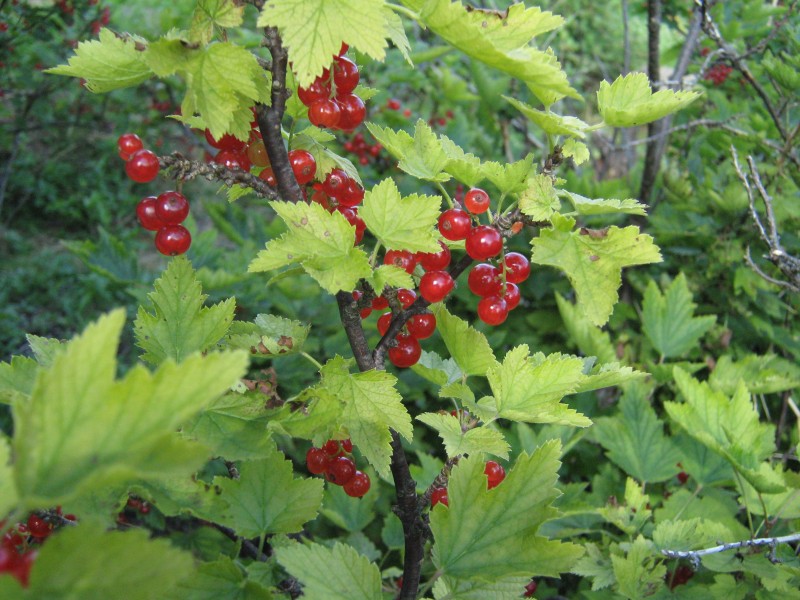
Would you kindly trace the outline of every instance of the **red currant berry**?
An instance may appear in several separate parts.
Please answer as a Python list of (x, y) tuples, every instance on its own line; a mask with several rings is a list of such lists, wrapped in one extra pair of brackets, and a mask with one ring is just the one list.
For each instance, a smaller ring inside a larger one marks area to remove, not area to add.
[(447, 239), (452, 241), (461, 240), (466, 238), (471, 229), (471, 218), (467, 212), (457, 208), (445, 210), (438, 219), (438, 228), (442, 236)]
[(234, 136), (230, 134), (225, 134), (217, 140), (213, 136), (210, 131), (211, 130), (205, 129), (205, 137), (208, 143), (213, 147), (219, 150), (226, 150), (234, 152), (242, 152), (245, 148), (246, 142), (238, 139)]
[(340, 205), (351, 207), (357, 206), (363, 200), (365, 192), (355, 179), (348, 178), (347, 184), (343, 192), (342, 191), (337, 199)]
[(163, 227), (165, 224), (157, 215), (156, 210), (157, 198), (154, 196), (148, 196), (140, 201), (137, 206), (136, 211), (138, 219), (143, 228), (150, 231), (156, 231)]
[(308, 113), (309, 121), (314, 125), (321, 128), (336, 128), (339, 124), (341, 114), (341, 110), (338, 103), (331, 99), (323, 99), (315, 102), (309, 106)]
[(41, 539), (48, 537), (53, 532), (53, 525), (35, 514), (31, 514), (27, 521), (27, 526), (32, 536)]
[(189, 248), (191, 244), (191, 236), (189, 231), (181, 225), (167, 225), (159, 230), (156, 235), (155, 244), (158, 251), (163, 254), (169, 256), (175, 256), (185, 253)]
[(464, 204), (468, 211), (474, 214), (483, 214), (489, 209), (490, 203), (490, 197), (483, 189), (477, 188), (471, 188), (466, 194), (464, 198)]
[(341, 449), (348, 453), (351, 453), (353, 449), (353, 445), (352, 440), (348, 438), (349, 439), (342, 440), (340, 443)]
[(306, 150), (300, 149), (295, 149), (288, 153), (289, 160), (294, 174), (298, 184), (305, 185), (313, 180), (316, 172), (316, 161), (311, 153)]
[(446, 506), (449, 506), (448, 495), (447, 488), (437, 487), (432, 490), (431, 499), (431, 508), (435, 507), (436, 505), (440, 503)]
[(134, 153), (143, 148), (143, 144), (140, 138), (136, 134), (130, 133), (122, 134), (118, 139), (118, 153), (121, 158), (126, 161), (129, 160)]
[(452, 290), (454, 286), (454, 282), (451, 275), (445, 271), (428, 271), (421, 277), (419, 287), (420, 293), (424, 299), (430, 303), (435, 303), (443, 300)]
[(167, 225), (177, 225), (183, 222), (189, 214), (189, 204), (186, 198), (178, 192), (174, 191), (168, 191), (161, 194), (157, 197), (155, 209), (156, 209), (156, 215), (160, 221)]
[(358, 498), (362, 497), (370, 490), (370, 480), (368, 475), (360, 471), (356, 471), (352, 478), (342, 487), (348, 496)]
[(499, 293), (502, 287), (501, 273), (499, 269), (488, 263), (481, 263), (474, 266), (468, 275), (468, 286), (474, 295), (483, 297)]
[(249, 171), (251, 166), (248, 158), (244, 153), (227, 150), (221, 150), (214, 158), (214, 162), (222, 165), (231, 170), (238, 170)]
[(258, 177), (264, 181), (270, 186), (275, 187), (277, 184), (273, 169), (270, 167), (266, 167), (259, 173)]
[(495, 295), (483, 297), (478, 304), (477, 310), (478, 316), (483, 322), (489, 325), (496, 326), (502, 323), (506, 320), (508, 313), (508, 307), (506, 302), (502, 297)]
[(401, 305), (403, 309), (407, 309), (416, 301), (417, 295), (413, 290), (409, 290), (404, 288), (400, 288), (397, 292), (397, 298)]
[(418, 253), (417, 257), (418, 261), (426, 271), (439, 270), (443, 270), (450, 264), (451, 258), (451, 253), (449, 249), (444, 243), (440, 241), (441, 249), (439, 252), (433, 253)]
[(364, 102), (358, 95), (351, 94), (337, 97), (336, 101), (340, 109), (340, 119), (338, 125), (339, 128), (345, 131), (351, 131), (357, 127), (364, 121), (366, 114), (366, 108)]
[(336, 89), (336, 93), (337, 97), (341, 97), (347, 94), (351, 94), (358, 84), (359, 80), (359, 71), (357, 65), (351, 60), (342, 56), (340, 56), (335, 59), (333, 67), (333, 78)]
[(506, 281), (513, 283), (520, 283), (526, 280), (530, 274), (531, 269), (529, 261), (524, 255), (516, 252), (509, 252), (505, 254), (504, 261), (506, 272)]
[(347, 53), (349, 49), (349, 45), (347, 43), (343, 42), (342, 43), (340, 49), (340, 50), (337, 56), (342, 56)]
[(502, 296), (505, 300), (507, 305), (508, 311), (514, 310), (519, 304), (521, 299), (521, 295), (518, 287), (515, 283), (506, 282), (505, 289), (505, 294)]
[(351, 208), (343, 206), (338, 206), (337, 210), (342, 213), (350, 224), (355, 227), (356, 232), (355, 240), (355, 244), (360, 243), (363, 238), (364, 232), (366, 229), (366, 223), (359, 217), (357, 212)]
[(158, 158), (152, 151), (142, 149), (133, 153), (125, 165), (126, 172), (129, 178), (134, 181), (140, 183), (145, 183), (153, 180), (158, 174), (160, 167)]
[(397, 368), (405, 368), (410, 367), (417, 363), (421, 355), (421, 348), (417, 340), (410, 336), (401, 334), (396, 337), (397, 345), (388, 350), (389, 359)]
[(330, 460), (330, 458), (326, 452), (320, 448), (312, 447), (307, 451), (306, 458), (306, 464), (309, 471), (313, 474), (322, 474), (327, 471)]
[(403, 269), (410, 274), (413, 273), (416, 263), (416, 258), (414, 254), (405, 250), (390, 250), (386, 252), (384, 259), (384, 264), (389, 265), (393, 265), (402, 269)]
[(352, 478), (356, 471), (355, 465), (352, 459), (346, 456), (338, 456), (331, 461), (327, 470), (326, 479), (332, 483), (342, 486), (348, 483)]
[(392, 98), (388, 100), (387, 99), (386, 107), (391, 110), (395, 111), (400, 110), (401, 106), (402, 106), (400, 101), (396, 99)]
[(338, 441), (334, 440), (329, 440), (323, 445), (322, 449), (325, 453), (332, 457), (338, 456), (341, 450)]
[(428, 313), (418, 315), (414, 315), (407, 321), (406, 326), (408, 331), (411, 336), (418, 340), (429, 338), (434, 333), (436, 326), (436, 320), (435, 315)]
[(488, 489), (492, 489), (501, 483), (504, 479), (506, 475), (504, 468), (501, 465), (494, 461), (487, 461), (484, 472), (487, 476), (488, 480)]
[(502, 237), (498, 230), (488, 225), (479, 225), (469, 231), (465, 243), (465, 248), (468, 255), (476, 260), (484, 260), (498, 255), (502, 249), (503, 244)]
[(388, 300), (382, 296), (378, 296), (372, 299), (372, 308), (376, 310), (383, 310), (389, 306)]
[(261, 139), (257, 139), (248, 144), (246, 151), (246, 155), (251, 164), (260, 167), (266, 167), (270, 165), (270, 161), (264, 144)]
[(365, 319), (369, 317), (370, 316), (372, 312), (372, 308), (370, 306), (360, 309), (359, 313), (361, 319)]
[(392, 317), (392, 312), (386, 312), (379, 317), (377, 323), (377, 329), (381, 336), (385, 335), (389, 328), (391, 323)]
[(689, 477), (689, 476), (686, 472), (682, 471), (677, 474), (677, 478), (680, 484), (683, 485), (688, 481)]
[(331, 93), (331, 89), (328, 77), (321, 76), (316, 78), (314, 82), (307, 88), (299, 87), (297, 91), (299, 98), (304, 105), (309, 106), (318, 101), (330, 99)]
[(337, 168), (328, 173), (322, 186), (322, 190), (329, 196), (337, 199), (345, 193), (350, 179), (346, 172)]

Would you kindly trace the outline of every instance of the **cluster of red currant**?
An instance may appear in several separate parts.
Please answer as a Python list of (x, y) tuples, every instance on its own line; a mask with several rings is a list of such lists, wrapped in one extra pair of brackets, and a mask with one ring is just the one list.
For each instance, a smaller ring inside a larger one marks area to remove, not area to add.
[(189, 202), (180, 192), (169, 190), (157, 196), (149, 196), (142, 199), (138, 204), (136, 210), (138, 219), (143, 228), (149, 231), (156, 231), (155, 246), (160, 253), (169, 256), (175, 256), (185, 253), (191, 245), (191, 234), (181, 223), (187, 218), (189, 211)]
[(355, 244), (360, 244), (367, 226), (358, 214), (358, 206), (364, 198), (365, 191), (356, 180), (348, 176), (346, 172), (341, 169), (336, 168), (329, 173), (323, 182), (317, 182), (312, 185), (313, 192), (311, 197), (311, 201), (319, 203), (329, 211), (339, 211), (356, 230)]
[(308, 450), (306, 456), (307, 469), (313, 474), (323, 474), (328, 481), (336, 485), (342, 486), (348, 496), (359, 498), (364, 496), (370, 490), (370, 479), (366, 473), (357, 470), (351, 454), (354, 447), (350, 439), (340, 441), (336, 440), (328, 440), (321, 448), (313, 447)]
[(122, 134), (118, 139), (118, 155), (126, 162), (125, 167), (126, 173), (130, 179), (138, 183), (146, 183), (152, 181), (158, 175), (160, 168), (158, 157), (150, 150), (144, 149), (142, 140), (136, 134), (130, 133)]
[(359, 132), (354, 135), (351, 140), (346, 141), (343, 148), (348, 152), (354, 154), (358, 157), (358, 161), (363, 167), (378, 158), (382, 149), (381, 143), (369, 144), (363, 134)]
[(366, 114), (366, 108), (362, 99), (353, 92), (358, 84), (360, 76), (357, 64), (343, 55), (349, 50), (347, 44), (343, 44), (339, 54), (335, 57), (331, 68), (327, 69), (307, 88), (299, 87), (297, 91), (299, 99), (308, 109), (308, 119), (317, 127), (351, 131), (363, 122)]
[(733, 70), (733, 67), (720, 63), (718, 63), (708, 69), (704, 77), (704, 80), (712, 82), (715, 86), (719, 86), (723, 84)]
[[(18, 523), (4, 534), (0, 543), (0, 574), (7, 573), (16, 578), (23, 586), (27, 587), (30, 570), (38, 554), (37, 547), (46, 540), (56, 528), (66, 521), (76, 522), (77, 518), (71, 514), (63, 515), (60, 506), (53, 512), (31, 513), (25, 523)], [(0, 522), (0, 529), (4, 526), (6, 522)]]
[(251, 129), (248, 141), (243, 141), (230, 134), (225, 134), (217, 140), (207, 128), (204, 133), (206, 141), (218, 152), (213, 156), (208, 155), (208, 161), (220, 164), (231, 170), (241, 170), (249, 172), (252, 166), (263, 167), (268, 167), (270, 163), (254, 113), (251, 123)]
[[(500, 464), (494, 461), (487, 461), (484, 472), (487, 477), (487, 481), (488, 489), (492, 489), (500, 484), (504, 480), (506, 475), (505, 470)], [(448, 492), (446, 487), (436, 487), (432, 489), (431, 500), (431, 508), (440, 503), (449, 507)]]

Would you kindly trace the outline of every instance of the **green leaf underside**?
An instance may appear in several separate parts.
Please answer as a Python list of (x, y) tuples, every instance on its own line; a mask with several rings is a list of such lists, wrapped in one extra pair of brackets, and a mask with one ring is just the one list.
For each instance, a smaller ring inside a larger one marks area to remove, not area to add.
[(577, 92), (570, 86), (566, 76), (554, 54), (550, 51), (544, 52), (528, 45), (533, 36), (553, 29), (561, 25), (562, 19), (538, 8), (526, 8), (520, 3), (510, 8), (507, 14), (479, 11), (467, 11), (461, 3), (448, 0), (404, 0), (403, 4), (420, 12), (420, 18), (424, 25), (450, 44), (469, 56), (523, 81), (542, 103), (548, 106), (564, 96), (579, 98)]
[(277, 357), (301, 352), (311, 326), (275, 315), (258, 314), (253, 323), (233, 322), (227, 340), (229, 347), (257, 352), (261, 355), (267, 357)]
[(512, 576), (558, 576), (559, 572), (568, 570), (584, 551), (579, 546), (549, 540), (537, 534), (540, 525), (558, 514), (550, 504), (560, 494), (555, 488), (561, 447), (559, 441), (548, 441), (531, 455), (522, 453), (502, 483), (488, 491), (483, 460), (478, 456), (462, 459), (452, 472), (448, 484), (449, 508), (439, 504), (431, 511), (430, 522), (434, 540), (432, 557), (435, 565), (443, 574), (460, 579), (489, 581)]
[(154, 285), (155, 291), (148, 295), (153, 310), (152, 314), (140, 306), (134, 326), (137, 345), (145, 351), (141, 358), (155, 366), (169, 358), (179, 363), (192, 353), (210, 350), (226, 333), (234, 318), (235, 300), (229, 299), (210, 307), (202, 307), (205, 299), (190, 262), (184, 256), (173, 258), (166, 270)]
[(584, 312), (593, 324), (600, 326), (607, 321), (618, 298), (618, 289), (621, 284), (621, 271), (623, 267), (661, 262), (661, 254), (649, 235), (643, 234), (634, 226), (623, 228), (613, 226), (603, 230), (591, 230), (584, 228), (572, 232), (575, 221), (555, 214), (553, 218), (553, 228), (544, 230), (531, 243), (533, 247), (532, 262), (555, 267), (565, 272), (576, 291), (578, 307)]
[(600, 114), (607, 125), (614, 127), (629, 127), (643, 125), (662, 118), (686, 107), (700, 96), (698, 92), (663, 90), (653, 93), (647, 76), (643, 73), (630, 73), (625, 76), (620, 76), (611, 84), (605, 81), (601, 82), (597, 97)]
[(563, 116), (547, 111), (540, 111), (514, 98), (503, 96), (503, 98), (549, 135), (563, 135), (583, 139), (585, 138), (585, 131), (590, 125), (575, 117)]
[(386, 249), (407, 250), (413, 252), (437, 252), (441, 249), (438, 241), (439, 237), (436, 227), (441, 210), (441, 197), (415, 194), (401, 198), (400, 192), (392, 179), (385, 179), (366, 194), (358, 215), (365, 221), (367, 227)]
[(384, 597), (381, 592), (381, 577), (378, 567), (351, 547), (337, 542), (330, 548), (310, 542), (305, 544), (295, 543), (275, 550), (277, 560), (286, 570), (303, 584), (303, 597), (309, 600), (380, 600)]
[(116, 381), (116, 349), (125, 319), (123, 311), (115, 311), (92, 324), (57, 356), (51, 368), (40, 373), (29, 402), (15, 407), (15, 479), (20, 500), (38, 506), (55, 505), (100, 481), (108, 484), (109, 480), (192, 472), (207, 458), (207, 451), (200, 446), (180, 439), (175, 432), (180, 424), (195, 414), (230, 387), (244, 374), (249, 358), (242, 352), (187, 357), (179, 366), (168, 360), (153, 374), (140, 365), (131, 369), (123, 379)]
[(716, 316), (693, 317), (696, 304), (692, 302), (692, 297), (684, 274), (680, 273), (662, 295), (655, 282), (650, 281), (644, 295), (642, 321), (642, 329), (657, 351), (665, 358), (681, 357), (691, 350), (716, 322)]
[(134, 600), (147, 600), (168, 594), (181, 580), (192, 572), (192, 556), (175, 548), (165, 539), (151, 540), (147, 531), (135, 529), (127, 532), (105, 532), (101, 526), (87, 522), (77, 527), (67, 527), (43, 545), (31, 571), (30, 584), (25, 598), (63, 598), (87, 600), (120, 597), (120, 590), (125, 590), (124, 598)]
[(669, 416), (692, 437), (711, 450), (724, 458), (758, 491), (768, 493), (782, 493), (785, 488), (782, 480), (764, 461), (775, 451), (774, 426), (760, 422), (758, 414), (754, 409), (747, 389), (741, 384), (731, 398), (722, 393), (712, 390), (708, 383), (700, 383), (677, 366), (674, 370), (674, 379), (685, 402), (665, 402), (664, 406)]
[(136, 49), (141, 42), (137, 40), (128, 38), (120, 39), (111, 30), (103, 28), (99, 33), (99, 39), (80, 42), (73, 55), (69, 60), (67, 65), (62, 65), (46, 70), (45, 73), (77, 77), (86, 80), (85, 87), (96, 94), (136, 85), (150, 78), (154, 74), (144, 60), (143, 53)]
[(571, 203), (578, 214), (585, 215), (614, 214), (627, 214), (645, 216), (647, 205), (642, 204), (634, 199), (591, 199), (569, 191), (559, 190), (559, 193)]
[(250, 264), (248, 272), (260, 272), (273, 270), (297, 263), (328, 292), (334, 294), (341, 290), (350, 291), (354, 289), (359, 279), (370, 277), (372, 272), (367, 255), (361, 248), (354, 247), (355, 229), (338, 210), (331, 213), (317, 203), (271, 202), (272, 207), (288, 227), (288, 231), (279, 238), (271, 240)]
[(497, 363), (487, 371), (487, 377), (494, 396), (480, 399), (479, 404), (486, 412), (494, 412), (496, 417), (517, 421), (535, 423), (553, 423), (585, 427), (591, 425), (591, 420), (560, 402), (565, 395), (573, 393), (584, 376), (582, 359), (559, 354), (544, 355), (540, 352), (530, 357), (528, 345), (520, 345), (509, 351), (501, 364)]
[(671, 440), (664, 435), (663, 426), (647, 400), (644, 391), (639, 388), (631, 388), (622, 398), (619, 403), (620, 416), (597, 419), (593, 432), (595, 437), (606, 450), (610, 459), (628, 474), (640, 481), (649, 483), (665, 481), (676, 475), (679, 470), (676, 465), (680, 460), (680, 456)]
[(349, 373), (348, 362), (339, 357), (330, 360), (321, 370), (323, 388), (344, 404), (342, 416), (342, 425), (347, 428), (354, 445), (358, 447), (370, 464), (383, 476), (389, 476), (389, 467), (391, 455), (391, 428), (410, 441), (414, 435), (410, 417), (395, 386), (397, 380), (393, 375), (380, 371), (371, 371), (353, 374)]
[(301, 531), (305, 523), (315, 518), (322, 503), (323, 481), (318, 478), (303, 479), (293, 477), (292, 463), (272, 444), (265, 459), (239, 462), (239, 478), (216, 477), (213, 482), (221, 490), (220, 497), (229, 506), (220, 522), (232, 528), (242, 537), (251, 538), (278, 533), (295, 533)]
[(431, 308), (436, 318), (437, 330), (442, 337), (450, 355), (465, 375), (484, 375), (496, 362), (494, 355), (486, 337), (481, 333), (469, 326), (467, 322), (449, 313), (443, 304), (435, 304)]
[(463, 431), (459, 418), (449, 414), (431, 413), (423, 413), (415, 418), (437, 431), (443, 442), (448, 458), (464, 454), (468, 455), (484, 453), (507, 459), (510, 448), (501, 432), (484, 425)]
[(384, 60), (387, 38), (390, 34), (383, 0), (269, 0), (265, 4), (257, 22), (258, 27), (277, 26), (284, 44), (288, 49), (290, 62), (299, 86), (307, 87), (330, 65), (334, 56), (338, 55), (342, 42), (378, 60)]

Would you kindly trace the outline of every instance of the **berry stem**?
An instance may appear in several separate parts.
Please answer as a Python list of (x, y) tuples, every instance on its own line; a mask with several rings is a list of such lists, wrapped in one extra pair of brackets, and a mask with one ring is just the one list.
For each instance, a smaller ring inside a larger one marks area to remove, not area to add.
[[(380, 241), (376, 241), (376, 243), (372, 252), (369, 259), (369, 262), (372, 267), (374, 267), (376, 263), (378, 253), (381, 247)], [(376, 294), (380, 294), (380, 290), (376, 290)]]
[(323, 365), (305, 351), (301, 351), (299, 354), (305, 358), (310, 362), (319, 370), (323, 369)]
[(445, 199), (448, 204), (449, 208), (454, 208), (455, 204), (444, 187), (441, 182), (436, 182), (437, 187)]

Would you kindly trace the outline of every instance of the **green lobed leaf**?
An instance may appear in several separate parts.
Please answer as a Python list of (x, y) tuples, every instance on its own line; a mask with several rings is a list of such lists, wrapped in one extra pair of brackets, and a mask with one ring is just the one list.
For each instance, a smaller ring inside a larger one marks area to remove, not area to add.
[(437, 137), (430, 126), (420, 119), (416, 123), (413, 137), (402, 130), (394, 131), (387, 127), (383, 128), (371, 123), (366, 124), (369, 131), (388, 152), (399, 161), (398, 168), (419, 179), (435, 182), (444, 182), (450, 180), (450, 175), (444, 171), (451, 159), (444, 150), (443, 143)]
[(189, 37), (190, 41), (202, 44), (208, 44), (213, 38), (215, 27), (225, 28), (236, 27), (242, 24), (243, 20), (244, 6), (236, 3), (232, 0), (198, 0), (193, 14)]
[(781, 392), (800, 387), (800, 368), (794, 363), (772, 354), (762, 356), (748, 355), (736, 361), (729, 355), (724, 355), (719, 358), (714, 369), (709, 376), (709, 383), (712, 388), (730, 395), (734, 393), (740, 381), (744, 382), (749, 391), (754, 394), (764, 394)]
[(229, 508), (218, 522), (229, 526), (239, 535), (248, 539), (276, 533), (295, 533), (301, 531), (305, 523), (315, 518), (322, 503), (323, 481), (318, 478), (294, 478), (292, 463), (272, 444), (266, 459), (239, 462), (239, 478), (215, 477), (214, 484), (221, 490), (220, 495)]
[(587, 356), (597, 356), (599, 363), (612, 363), (617, 357), (608, 332), (603, 330), (591, 323), (583, 311), (578, 310), (577, 306), (569, 302), (558, 293), (556, 293), (556, 302), (564, 325), (570, 338), (582, 353)]
[(553, 228), (543, 230), (538, 238), (533, 239), (531, 243), (533, 247), (532, 262), (555, 267), (565, 272), (576, 291), (578, 305), (594, 325), (601, 326), (607, 321), (618, 298), (618, 289), (621, 284), (621, 270), (625, 267), (660, 262), (661, 255), (651, 236), (640, 233), (638, 227), (632, 226), (621, 228), (614, 226), (601, 230), (582, 228), (577, 231), (571, 231), (576, 221), (554, 214), (553, 219)]
[(24, 598), (36, 599), (55, 598), (62, 600), (104, 600), (117, 597), (123, 589), (126, 600), (148, 600), (168, 594), (181, 580), (192, 572), (192, 555), (176, 549), (167, 539), (150, 540), (148, 531), (135, 529), (124, 533), (116, 531), (106, 532), (102, 526), (83, 521), (78, 527), (66, 527), (43, 545), (31, 570), (30, 583)]
[(64, 349), (65, 342), (54, 338), (48, 338), (27, 334), (26, 337), (27, 342), (34, 354), (36, 360), (42, 367), (49, 367), (52, 363), (57, 353)]
[(532, 174), (533, 168), (533, 154), (528, 154), (524, 159), (511, 163), (500, 163), (492, 161), (483, 163), (482, 168), (484, 176), (492, 182), (502, 194), (512, 194), (522, 192), (528, 188), (528, 177)]
[(324, 516), (334, 524), (350, 533), (361, 532), (375, 519), (375, 503), (379, 496), (379, 486), (375, 485), (371, 486), (369, 491), (357, 502), (353, 502), (353, 498), (346, 494), (341, 486), (329, 485), (325, 490), (323, 506), (321, 511)]
[(519, 194), (519, 207), (523, 214), (536, 221), (546, 221), (550, 219), (554, 213), (560, 209), (561, 203), (554, 187), (552, 178), (544, 174), (535, 174), (526, 181), (527, 187)]
[(581, 381), (574, 393), (581, 393), (615, 386), (647, 377), (648, 373), (642, 371), (638, 371), (628, 366), (624, 366), (617, 362), (595, 365), (590, 368), (587, 373), (586, 365), (594, 363), (594, 359), (585, 359), (585, 368), (584, 366), (585, 377)]
[(420, 358), (416, 364), (410, 367), (416, 374), (440, 386), (445, 386), (461, 379), (463, 374), (458, 366), (452, 358), (444, 359), (436, 353), (423, 350)]
[(595, 543), (588, 543), (584, 545), (586, 554), (579, 559), (572, 568), (571, 572), (582, 577), (591, 578), (592, 583), (591, 587), (592, 591), (598, 591), (609, 587), (615, 583), (616, 579), (610, 557), (601, 551)]
[(589, 125), (583, 121), (575, 117), (558, 115), (549, 111), (540, 111), (514, 98), (503, 96), (503, 98), (523, 114), (536, 125), (541, 128), (543, 132), (549, 135), (564, 135), (575, 138), (584, 139)]
[(310, 542), (305, 544), (296, 543), (275, 549), (275, 553), (278, 561), (288, 572), (303, 584), (303, 597), (309, 600), (382, 600), (381, 585), (381, 577), (378, 567), (351, 547), (337, 542), (330, 548)]
[(327, 362), (321, 371), (323, 387), (343, 403), (342, 425), (347, 429), (354, 444), (381, 476), (389, 476), (389, 467), (391, 455), (391, 428), (410, 441), (413, 435), (411, 419), (396, 388), (397, 379), (392, 375), (383, 371), (371, 371), (353, 374), (349, 372), (348, 362), (339, 356)]
[(265, 600), (271, 600), (273, 596), (268, 589), (255, 581), (248, 579), (244, 570), (230, 558), (221, 558), (212, 562), (200, 563), (190, 576), (181, 580), (178, 586), (171, 595), (163, 596), (169, 600), (184, 600), (188, 598), (192, 600)]
[(521, 592), (530, 581), (530, 577), (507, 577), (494, 581), (461, 580), (445, 576), (436, 580), (433, 587), (433, 592), (435, 600), (519, 600)]
[(565, 158), (572, 158), (575, 165), (580, 165), (589, 160), (590, 156), (589, 148), (585, 143), (578, 141), (574, 138), (567, 138), (562, 145), (562, 153)]
[(117, 365), (115, 355), (125, 317), (123, 311), (114, 311), (89, 326), (58, 355), (50, 368), (39, 373), (29, 403), (15, 405), (14, 474), (20, 501), (31, 506), (53, 506), (100, 482), (108, 486), (113, 479), (128, 479), (180, 472), (193, 472), (208, 455), (204, 448), (180, 439), (175, 432), (180, 425), (233, 385), (245, 372), (249, 360), (244, 352), (190, 356), (179, 365), (168, 360), (153, 374), (141, 366), (133, 367), (122, 380), (115, 380)]
[(394, 265), (380, 265), (375, 269), (371, 278), (367, 279), (374, 291), (380, 292), (387, 286), (398, 288), (414, 289), (415, 285), (411, 276), (406, 270)]
[(0, 403), (10, 404), (18, 397), (26, 397), (31, 394), (37, 373), (40, 367), (36, 360), (22, 356), (13, 356), (10, 362), (0, 362)]
[(438, 233), (436, 226), (441, 210), (441, 197), (415, 194), (401, 198), (400, 192), (391, 178), (384, 180), (366, 193), (359, 214), (369, 230), (386, 249), (407, 250), (413, 252), (437, 252), (441, 250)]
[(436, 304), (431, 307), (437, 321), (437, 330), (441, 336), (451, 356), (461, 370), (466, 375), (485, 375), (489, 368), (496, 363), (494, 355), (488, 341), (484, 335), (468, 325), (467, 322), (449, 313), (443, 304)]
[(310, 325), (275, 315), (265, 314), (258, 314), (253, 323), (233, 322), (226, 340), (230, 348), (244, 349), (271, 358), (293, 354), (301, 352), (310, 330)]
[(149, 294), (152, 312), (140, 305), (134, 327), (137, 345), (144, 350), (142, 359), (156, 366), (168, 358), (180, 363), (192, 353), (208, 351), (226, 334), (234, 318), (235, 300), (229, 299), (210, 307), (202, 306), (207, 297), (203, 293), (191, 264), (183, 255), (171, 260), (166, 270), (154, 285), (155, 291)]
[(342, 42), (381, 62), (385, 57), (386, 39), (390, 33), (383, 0), (267, 0), (256, 23), (260, 27), (278, 27), (284, 45), (288, 50), (290, 62), (299, 85), (306, 87), (330, 65), (334, 56), (338, 55)]
[(494, 396), (481, 399), (479, 403), (484, 409), (494, 411), (495, 417), (530, 423), (554, 423), (584, 427), (591, 426), (591, 420), (561, 402), (564, 396), (574, 392), (583, 377), (583, 362), (580, 358), (558, 354), (544, 355), (540, 352), (530, 357), (528, 345), (520, 345), (509, 351), (501, 364), (497, 362), (486, 374)]
[(448, 484), (449, 507), (440, 504), (431, 511), (430, 524), (434, 540), (432, 555), (435, 566), (445, 575), (460, 579), (494, 580), (514, 576), (557, 576), (560, 572), (568, 570), (584, 551), (578, 546), (549, 540), (538, 534), (539, 527), (546, 521), (558, 515), (551, 502), (560, 494), (555, 487), (561, 447), (559, 441), (549, 441), (530, 455), (522, 452), (502, 483), (491, 490), (487, 489), (484, 462), (477, 456), (462, 459), (452, 471)]
[(646, 212), (647, 205), (642, 204), (634, 199), (593, 199), (585, 197), (575, 193), (560, 189), (559, 193), (570, 201), (577, 213), (583, 215), (616, 214), (628, 214), (644, 216)]
[(400, 52), (409, 65), (413, 67), (413, 62), (410, 55), (411, 47), (406, 34), (404, 25), (401, 17), (397, 14), (387, 5), (384, 9), (384, 15), (386, 19), (386, 24), (388, 36), (392, 43)]
[(619, 414), (612, 417), (600, 418), (596, 420), (593, 432), (598, 442), (606, 449), (608, 458), (620, 467), (624, 472), (642, 482), (651, 483), (665, 481), (675, 476), (680, 469), (676, 466), (681, 458), (672, 440), (664, 435), (663, 426), (647, 399), (646, 394), (647, 390), (640, 387), (630, 387), (619, 401)]
[(130, 37), (119, 37), (109, 29), (104, 28), (99, 31), (99, 39), (80, 42), (67, 65), (62, 65), (46, 70), (45, 73), (83, 78), (86, 82), (85, 87), (96, 94), (136, 85), (150, 78), (153, 73), (143, 57), (144, 41)]
[(424, 25), (443, 39), (467, 55), (523, 81), (536, 96), (547, 106), (566, 96), (579, 98), (578, 94), (570, 85), (554, 54), (550, 51), (544, 52), (529, 45), (531, 38), (540, 33), (551, 30), (561, 24), (562, 19), (538, 8), (527, 8), (521, 3), (515, 4), (505, 13), (477, 10), (469, 11), (461, 3), (448, 0), (403, 0), (403, 4), (416, 11), (420, 11), (420, 20)]
[(448, 458), (460, 455), (468, 455), (484, 453), (507, 459), (510, 447), (502, 432), (485, 425), (476, 427), (463, 431), (460, 419), (450, 414), (432, 413), (423, 413), (415, 418), (436, 430), (443, 441)]
[(715, 324), (716, 316), (693, 317), (696, 304), (692, 302), (692, 297), (684, 274), (680, 273), (666, 289), (662, 296), (655, 282), (651, 280), (645, 292), (642, 308), (642, 330), (663, 358), (681, 357), (694, 348), (700, 339)]
[(445, 171), (459, 181), (470, 187), (476, 187), (485, 177), (483, 173), (481, 160), (476, 156), (465, 151), (447, 136), (440, 134), (439, 139), (443, 150), (448, 157), (448, 160), (444, 169)]
[(695, 550), (735, 541), (735, 537), (729, 529), (720, 523), (699, 518), (693, 518), (684, 520), (666, 520), (658, 523), (652, 533), (653, 542), (658, 550), (675, 550), (680, 551)]
[(700, 93), (688, 91), (675, 91), (666, 89), (653, 93), (647, 76), (643, 73), (630, 73), (624, 76), (620, 76), (611, 84), (605, 81), (601, 82), (597, 95), (599, 111), (606, 124), (613, 127), (627, 127), (638, 126), (655, 121), (684, 108), (700, 97)]
[(354, 247), (355, 231), (342, 214), (337, 211), (330, 213), (318, 203), (271, 202), (271, 206), (290, 229), (279, 238), (269, 241), (266, 246), (249, 265), (248, 272), (270, 271), (292, 264), (298, 264), (328, 292), (334, 294), (341, 290), (352, 291), (360, 279), (370, 277), (372, 272), (367, 255), (361, 248)]
[(618, 592), (622, 596), (631, 600), (637, 600), (651, 594), (653, 589), (662, 586), (666, 571), (666, 567), (654, 547), (653, 543), (640, 534), (633, 543), (622, 545), (628, 547), (625, 556), (615, 555), (611, 556), (614, 574), (617, 580)]

